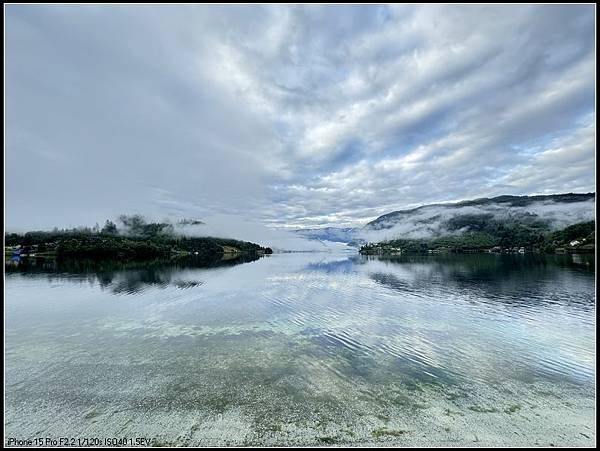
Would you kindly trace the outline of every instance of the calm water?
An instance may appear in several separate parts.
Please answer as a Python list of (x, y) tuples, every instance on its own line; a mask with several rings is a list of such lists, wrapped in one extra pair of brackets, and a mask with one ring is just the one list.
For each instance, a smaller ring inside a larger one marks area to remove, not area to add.
[(465, 255), (403, 257), (391, 260), (362, 257), (351, 253), (276, 254), (239, 265), (200, 269), (191, 265), (118, 268), (7, 267), (6, 282), (5, 332), (6, 348), (6, 436), (19, 438), (44, 437), (149, 437), (163, 444), (324, 444), (347, 443), (426, 445), (546, 444), (591, 445), (595, 443), (595, 288), (593, 256)]

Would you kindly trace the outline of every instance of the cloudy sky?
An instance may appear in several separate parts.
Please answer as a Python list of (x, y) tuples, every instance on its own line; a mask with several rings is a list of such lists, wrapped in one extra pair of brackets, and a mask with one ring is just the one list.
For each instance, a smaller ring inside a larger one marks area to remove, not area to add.
[(5, 99), (6, 227), (16, 229), (92, 225), (123, 213), (140, 213), (159, 218), (229, 215), (272, 227), (358, 226), (388, 211), (423, 204), (505, 194), (535, 194), (595, 191), (595, 6), (213, 6), (74, 6), (9, 6), (5, 10)]

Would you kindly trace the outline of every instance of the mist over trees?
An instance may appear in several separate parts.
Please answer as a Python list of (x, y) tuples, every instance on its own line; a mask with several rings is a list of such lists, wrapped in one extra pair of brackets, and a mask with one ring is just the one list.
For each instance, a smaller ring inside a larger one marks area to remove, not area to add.
[(172, 235), (174, 232), (174, 228), (172, 224), (168, 223), (148, 223), (143, 216), (137, 214), (133, 215), (122, 215), (118, 217), (124, 227), (124, 234), (137, 237), (150, 238)]
[(22, 234), (16, 233), (5, 234), (5, 245), (10, 247), (21, 246), (26, 248), (35, 247), (36, 254), (50, 253), (59, 257), (72, 257), (106, 259), (112, 258), (127, 259), (142, 259), (172, 257), (177, 255), (220, 256), (224, 254), (263, 253), (272, 253), (271, 249), (250, 242), (226, 238), (186, 236), (176, 234), (173, 225), (169, 223), (149, 222), (141, 215), (120, 215), (119, 220), (123, 227), (119, 228), (112, 220), (107, 220), (101, 229), (97, 226), (92, 228), (88, 227), (47, 231), (33, 231)]
[(456, 224), (455, 233), (467, 227), (468, 231), (435, 237), (414, 239), (402, 238), (383, 241), (378, 243), (367, 243), (361, 247), (360, 252), (364, 254), (384, 254), (402, 252), (416, 253), (425, 252), (479, 252), (491, 250), (498, 251), (514, 251), (520, 249), (529, 251), (544, 252), (568, 251), (577, 252), (593, 252), (595, 248), (595, 221), (589, 221), (575, 224), (557, 231), (550, 231), (543, 222), (527, 224), (517, 223), (501, 223), (491, 220), (484, 220), (478, 217), (462, 217)]

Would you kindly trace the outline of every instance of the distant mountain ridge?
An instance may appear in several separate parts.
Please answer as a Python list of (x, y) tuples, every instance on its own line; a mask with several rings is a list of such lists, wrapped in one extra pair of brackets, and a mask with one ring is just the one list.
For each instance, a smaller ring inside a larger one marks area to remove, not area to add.
[(512, 207), (524, 208), (533, 204), (543, 202), (550, 202), (567, 204), (583, 202), (595, 200), (595, 192), (579, 194), (573, 193), (562, 194), (523, 196), (503, 195), (491, 198), (481, 198), (453, 203), (444, 203), (428, 204), (410, 209), (394, 211), (383, 215), (366, 224), (365, 229), (375, 230), (386, 229), (393, 227), (395, 220), (401, 220), (404, 216), (413, 215), (424, 210), (430, 209), (435, 207), (445, 209), (455, 209), (465, 207), (482, 207), (495, 205), (507, 208)]
[(357, 232), (357, 228), (346, 228), (325, 227), (321, 228), (301, 229), (294, 230), (295, 233), (305, 238), (313, 240), (347, 243), (352, 241), (355, 237)]

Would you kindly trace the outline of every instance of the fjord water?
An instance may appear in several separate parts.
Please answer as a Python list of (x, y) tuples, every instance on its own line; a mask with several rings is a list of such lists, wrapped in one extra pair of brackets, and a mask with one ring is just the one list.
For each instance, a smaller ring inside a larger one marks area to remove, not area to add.
[(157, 444), (201, 445), (366, 444), (444, 445), (593, 445), (595, 441), (595, 302), (594, 257), (573, 255), (497, 255), (487, 254), (410, 256), (387, 259), (361, 257), (354, 252), (277, 254), (234, 266), (204, 268), (166, 265), (129, 269), (66, 270), (59, 268), (7, 268), (5, 320), (6, 436), (21, 439), (37, 437), (149, 437)]

